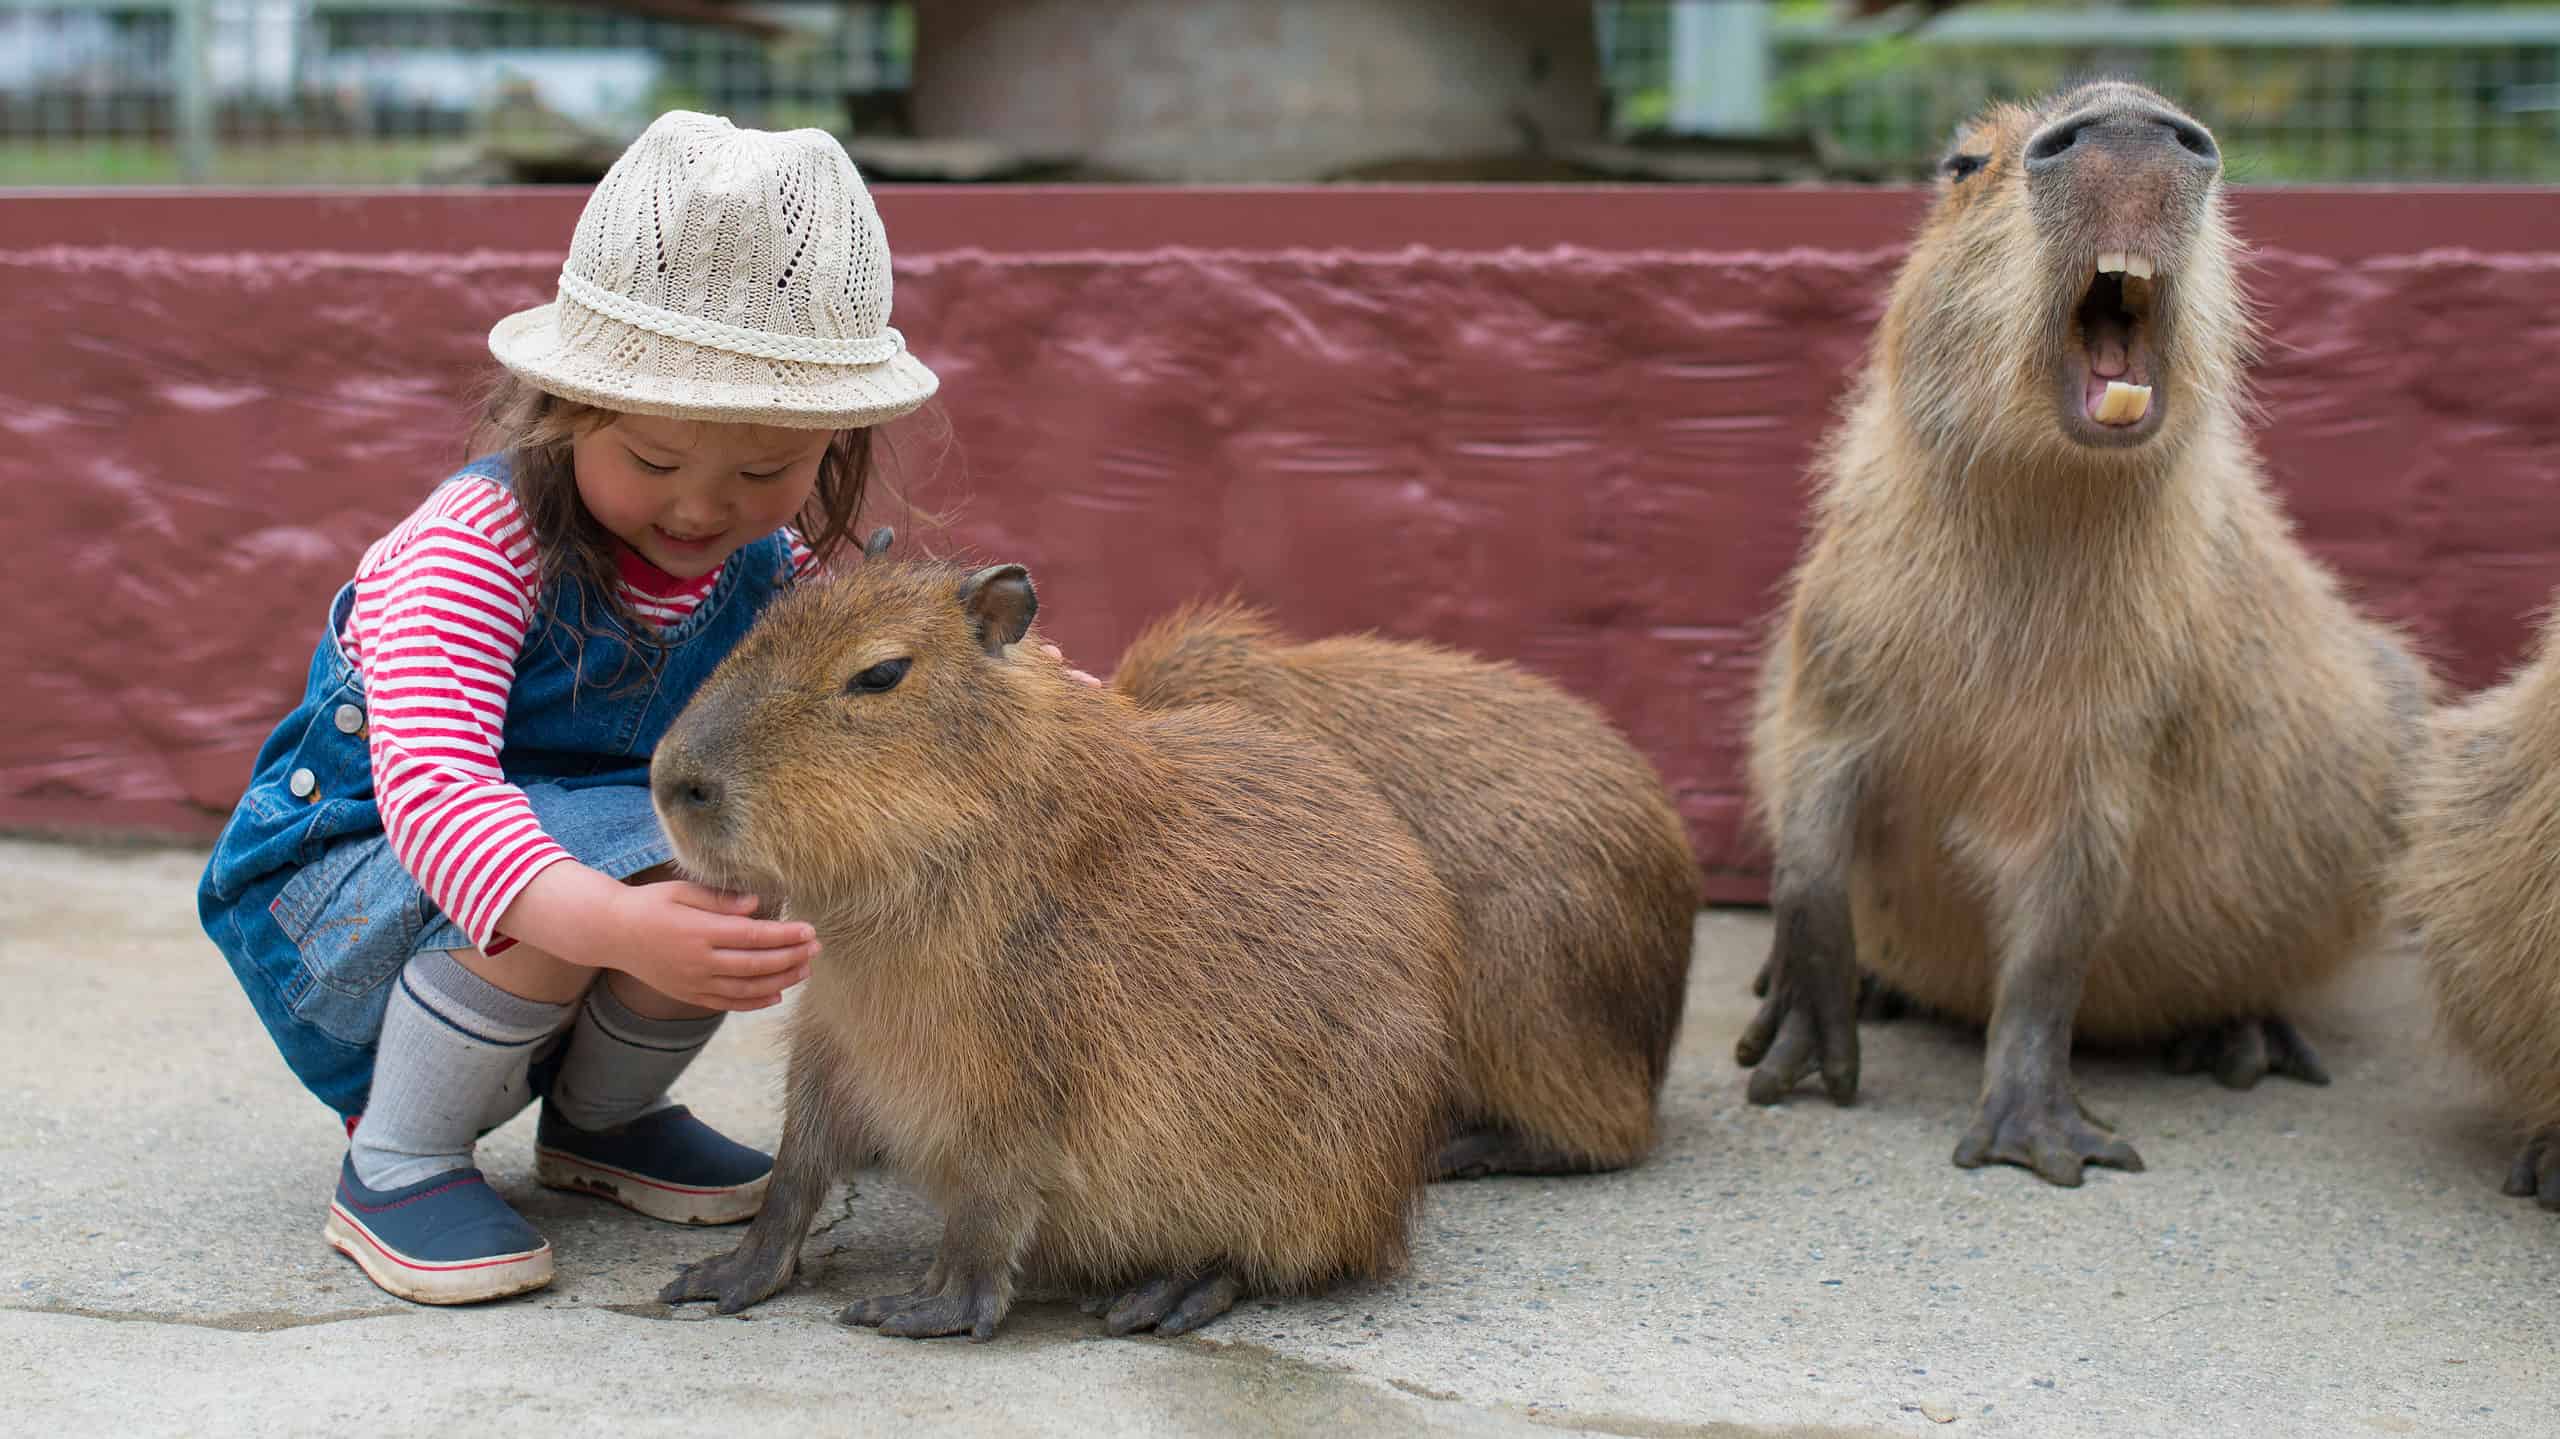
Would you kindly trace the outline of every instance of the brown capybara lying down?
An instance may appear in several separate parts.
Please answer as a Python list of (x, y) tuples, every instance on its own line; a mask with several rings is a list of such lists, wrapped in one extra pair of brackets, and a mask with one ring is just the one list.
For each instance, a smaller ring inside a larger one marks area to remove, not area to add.
[(784, 1286), (830, 1184), (875, 1156), (923, 1188), (946, 1218), (938, 1260), (915, 1290), (857, 1302), (842, 1317), (896, 1335), (993, 1334), (1021, 1277), (1119, 1296), (1109, 1329), (1184, 1333), (1253, 1292), (1297, 1292), (1394, 1271), (1404, 1262), (1410, 1215), (1444, 1131), (1459, 925), (1445, 890), (1401, 823), (1350, 767), (1229, 706), (1150, 712), (1077, 678), (1025, 639), (1037, 602), (1025, 571), (871, 559), (850, 576), (806, 587), (776, 605), (700, 690), (655, 754), (652, 789), (683, 867), (707, 882), (772, 897), (815, 926), (824, 946), (792, 1016), (786, 1120), (767, 1201), (735, 1252), (687, 1267), (664, 1294), (738, 1311)]
[(1150, 709), (1230, 701), (1322, 743), (1366, 775), (1411, 828), (1457, 902), (1463, 930), (1453, 1137), (1435, 1164), (1436, 1177), (1603, 1170), (1634, 1164), (1654, 1145), (1657, 1100), (1680, 1025), (1700, 895), (1699, 870), (1685, 829), (1656, 770), (1591, 706), (1535, 674), (1433, 645), (1354, 635), (1293, 644), (1261, 613), (1229, 604), (1186, 610), (1148, 629), (1123, 656), (1112, 685)]
[(2138, 1170), (2136, 1151), (2080, 1107), (2069, 1071), (2073, 1041), (2169, 1044), (2180, 1067), (2209, 1067), (2238, 1087), (2272, 1071), (2325, 1083), (2319, 1063), (2280, 1009), (2359, 952), (2376, 931), (2432, 680), (2391, 632), (2360, 615), (2292, 534), (2255, 461), (2241, 381), (2251, 345), (2213, 136), (2158, 94), (2112, 81), (1986, 112), (1960, 131), (1842, 419), (1818, 457), (1816, 521), (1764, 664), (1751, 757), (1753, 789), (1773, 846), (1775, 930), (1767, 1002), (1736, 1045), (1755, 1101), (1772, 1104), (1816, 1067), (1839, 1103), (1857, 1091), (1856, 994), (1862, 965), (1911, 1000), (1988, 1026), (1985, 1084), (1955, 1163), (2008, 1162), (2075, 1186), (2088, 1162)]

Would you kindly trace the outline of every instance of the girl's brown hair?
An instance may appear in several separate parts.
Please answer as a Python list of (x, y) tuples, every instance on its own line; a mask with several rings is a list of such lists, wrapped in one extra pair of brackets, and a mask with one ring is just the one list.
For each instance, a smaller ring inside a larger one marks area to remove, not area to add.
[[(539, 584), (547, 604), (558, 605), (562, 578), (578, 578), (590, 594), (603, 600), (654, 674), (659, 656), (658, 629), (639, 616), (622, 594), (612, 537), (588, 510), (578, 496), (573, 461), (574, 441), (618, 418), (612, 411), (553, 396), (501, 367), (490, 381), (468, 445), (469, 457), (504, 454), (510, 462), (514, 490), (535, 543)], [(823, 455), (809, 502), (793, 523), (823, 568), (853, 536), (871, 488), (878, 483), (874, 433), (869, 427), (837, 431)], [(593, 616), (579, 615), (580, 638), (598, 632)]]

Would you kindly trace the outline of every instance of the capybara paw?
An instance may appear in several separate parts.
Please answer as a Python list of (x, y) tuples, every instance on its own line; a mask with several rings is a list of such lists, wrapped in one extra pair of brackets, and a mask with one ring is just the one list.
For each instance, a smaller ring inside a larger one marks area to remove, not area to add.
[(1242, 1292), (1240, 1282), (1223, 1272), (1203, 1277), (1194, 1271), (1160, 1277), (1128, 1291), (1112, 1304), (1105, 1316), (1105, 1329), (1117, 1337), (1148, 1329), (1163, 1337), (1174, 1337), (1197, 1329), (1231, 1309)]
[(896, 1294), (877, 1295), (859, 1300), (840, 1311), (837, 1322), (850, 1326), (876, 1328), (890, 1315), (931, 1296), (933, 1290), (921, 1286), (916, 1289)]
[(2538, 1132), (2521, 1148), (2502, 1190), (2510, 1197), (2533, 1198), (2545, 1211), (2560, 1212), (2560, 1126)]
[(789, 1282), (792, 1267), (787, 1254), (780, 1263), (768, 1258), (748, 1244), (729, 1253), (683, 1266), (674, 1280), (662, 1288), (659, 1301), (669, 1304), (713, 1300), (719, 1314), (735, 1314), (775, 1294)]
[(2062, 1083), (2040, 1086), (2004, 1086), (1985, 1098), (1974, 1123), (1955, 1150), (1954, 1164), (1969, 1169), (1995, 1162), (2023, 1166), (2057, 1187), (2080, 1187), (2086, 1163), (2139, 1173), (2145, 1167), (2135, 1150), (2079, 1106)]
[(965, 1334), (974, 1342), (991, 1338), (1009, 1305), (998, 1284), (962, 1276), (949, 1279), (940, 1288), (867, 1298), (847, 1307), (838, 1317), (841, 1324), (878, 1329), (883, 1335), (918, 1339)]
[(1473, 1179), (1499, 1175), (1550, 1175), (1596, 1173), (1619, 1166), (1595, 1158), (1565, 1153), (1497, 1124), (1460, 1133), (1444, 1144), (1433, 1160), (1431, 1182)]
[(1737, 1064), (1752, 1070), (1746, 1091), (1752, 1104), (1777, 1104), (1807, 1075), (1819, 1069), (1827, 1093), (1837, 1106), (1854, 1102), (1858, 1081), (1859, 1049), (1857, 1022), (1860, 987), (1854, 958), (1838, 945), (1817, 942), (1820, 915), (1782, 908), (1764, 973), (1766, 997), (1734, 1045)]
[(1818, 1070), (1833, 1103), (1844, 1106), (1854, 1102), (1858, 1081), (1858, 1046), (1853, 1003), (1834, 1018), (1820, 1019), (1813, 1004), (1795, 1002), (1782, 990), (1768, 998), (1736, 1044), (1736, 1062), (1752, 1069), (1747, 1088), (1748, 1100), (1757, 1105), (1776, 1105), (1807, 1076)]
[(2171, 1043), (2166, 1054), (2167, 1067), (2175, 1074), (2210, 1072), (2226, 1087), (2245, 1091), (2271, 1073), (2323, 1087), (2330, 1078), (2312, 1046), (2288, 1020), (2272, 1016), (2210, 1025), (2181, 1035)]
[(1871, 972), (1862, 971), (1859, 978), (1858, 1017), (1861, 1022), (1880, 1023), (1897, 1020), (1912, 1012), (1916, 1007), (1909, 997), (1893, 987), (1880, 976)]

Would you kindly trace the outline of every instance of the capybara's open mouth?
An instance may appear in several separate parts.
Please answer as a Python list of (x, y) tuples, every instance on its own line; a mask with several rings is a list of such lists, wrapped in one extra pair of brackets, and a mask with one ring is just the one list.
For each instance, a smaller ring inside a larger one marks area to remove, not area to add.
[(2064, 348), (2065, 405), (2087, 423), (2069, 427), (2096, 443), (2125, 443), (2156, 430), (2162, 408), (2155, 395), (2152, 351), (2153, 303), (2158, 282), (2156, 262), (2144, 254), (2114, 251), (2099, 253), (2075, 311), (2072, 332)]

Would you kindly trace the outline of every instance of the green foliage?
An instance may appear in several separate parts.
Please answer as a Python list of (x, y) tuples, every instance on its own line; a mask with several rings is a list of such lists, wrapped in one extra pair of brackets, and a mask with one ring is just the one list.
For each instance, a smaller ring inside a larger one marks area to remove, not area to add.
[[(1770, 121), (1780, 129), (1814, 131), (1859, 165), (1912, 175), (1925, 173), (1960, 120), (1990, 100), (2031, 98), (2093, 73), (2127, 74), (2172, 94), (2217, 130), (2235, 181), (2251, 182), (2455, 181), (2553, 183), (2560, 175), (2560, 50), (2545, 48), (2390, 48), (2344, 44), (2297, 49), (2205, 45), (2083, 47), (1923, 45), (1886, 34), (1857, 40), (1783, 43), (1774, 58)], [(1659, 5), (1623, 5), (1615, 23), (1625, 53), (1614, 65), (1621, 125), (1659, 124), (1669, 114), (1667, 28)], [(1829, 0), (1781, 0), (1777, 13), (1827, 19), (1839, 11)], [(2206, 8), (2214, 0), (2128, 0), (2127, 9)], [(2292, 0), (2292, 8), (2331, 8), (2331, 0)], [(2058, 6), (1976, 5), (1966, 7), (2052, 10)]]

